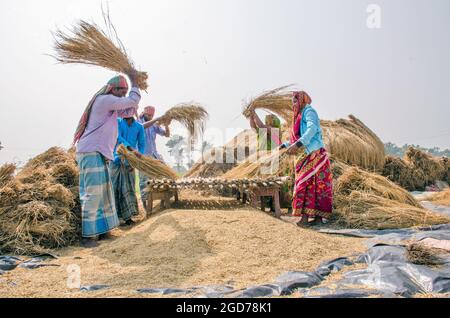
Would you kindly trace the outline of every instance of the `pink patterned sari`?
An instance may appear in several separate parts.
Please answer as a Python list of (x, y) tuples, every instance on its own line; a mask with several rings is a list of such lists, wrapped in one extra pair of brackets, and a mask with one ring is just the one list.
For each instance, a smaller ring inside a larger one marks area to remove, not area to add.
[[(328, 155), (326, 149), (322, 148), (319, 150), (315, 151), (308, 155), (303, 152), (295, 159), (295, 182), (293, 196), (293, 216), (300, 217), (314, 218), (319, 217), (329, 219), (332, 212), (332, 178), (331, 167)], [(296, 118), (291, 135), (291, 144), (295, 143), (301, 137), (300, 132), (301, 114)]]

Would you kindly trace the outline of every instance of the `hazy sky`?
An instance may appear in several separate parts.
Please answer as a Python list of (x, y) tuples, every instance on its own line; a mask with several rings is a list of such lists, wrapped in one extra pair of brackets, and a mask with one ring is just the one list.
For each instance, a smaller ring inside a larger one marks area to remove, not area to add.
[[(291, 83), (309, 92), (313, 99), (313, 104), (323, 119), (334, 119), (353, 114), (361, 119), (384, 140), (400, 144), (409, 143), (450, 148), (450, 112), (448, 92), (450, 85), (450, 1), (446, 0), (338, 0), (321, 1), (281, 0), (188, 0), (119, 1), (109, 1), (111, 17), (123, 42), (137, 65), (150, 74), (149, 94), (144, 94), (141, 107), (150, 104), (155, 105), (159, 114), (180, 102), (195, 100), (206, 105), (211, 117), (207, 126), (221, 129), (249, 127), (240, 114), (243, 100), (268, 89)], [(101, 22), (100, 0), (69, 1), (43, 0), (38, 1), (0, 0), (1, 79), (0, 124), (0, 140), (5, 148), (0, 151), (0, 163), (16, 160), (25, 160), (53, 146), (69, 146), (77, 123), (89, 99), (114, 73), (103, 69), (78, 65), (59, 65), (47, 54), (52, 53), (52, 37), (50, 31), (73, 24), (80, 18)], [(381, 7), (381, 29), (367, 28), (367, 8), (373, 2)], [(164, 138), (158, 142), (165, 157)]]

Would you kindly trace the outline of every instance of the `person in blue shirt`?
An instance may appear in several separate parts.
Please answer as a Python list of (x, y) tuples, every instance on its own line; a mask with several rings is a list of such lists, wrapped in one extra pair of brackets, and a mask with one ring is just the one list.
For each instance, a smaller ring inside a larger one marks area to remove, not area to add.
[[(138, 122), (142, 124), (144, 128), (145, 134), (146, 148), (144, 154), (145, 155), (161, 161), (164, 161), (162, 157), (158, 152), (156, 146), (156, 139), (157, 135), (166, 137), (170, 137), (170, 131), (169, 129), (170, 121), (162, 118), (154, 118), (156, 108), (152, 106), (147, 106), (139, 117)], [(140, 182), (139, 182), (141, 193), (141, 197), (144, 207), (146, 207), (146, 202), (147, 196), (145, 191), (144, 191), (147, 185), (148, 177), (144, 174), (140, 172), (139, 177)], [(162, 124), (164, 128), (160, 126)]]
[(127, 147), (127, 149), (133, 152), (139, 157), (144, 154), (146, 145), (144, 129), (143, 125), (136, 121), (133, 116), (128, 118), (118, 118), (118, 139), (114, 155), (114, 161), (111, 162), (110, 167), (111, 175), (116, 206), (118, 216), (124, 221), (126, 225), (133, 225), (132, 217), (139, 214), (138, 204), (136, 196), (136, 186), (135, 188), (136, 176), (135, 171), (126, 160), (120, 157), (116, 152), (117, 146), (121, 144)]
[(331, 167), (328, 153), (324, 145), (321, 126), (319, 117), (316, 111), (312, 106), (312, 99), (306, 92), (302, 91), (293, 93), (293, 118), (290, 142), (285, 143), (279, 148), (288, 148), (287, 153), (291, 155), (295, 155), (295, 178), (293, 198), (293, 216), (302, 218), (297, 224), (301, 226), (313, 224), (319, 217), (325, 225), (332, 215), (333, 188)]

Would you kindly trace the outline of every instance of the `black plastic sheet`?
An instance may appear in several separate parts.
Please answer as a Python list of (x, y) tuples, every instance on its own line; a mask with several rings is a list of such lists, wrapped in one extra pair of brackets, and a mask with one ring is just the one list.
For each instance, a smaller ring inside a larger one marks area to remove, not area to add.
[(0, 256), (0, 270), (5, 271), (10, 271), (16, 268), (22, 261), (21, 259), (13, 256)]
[(432, 267), (412, 264), (407, 261), (406, 250), (405, 246), (377, 245), (370, 249), (362, 258), (368, 265), (367, 269), (352, 271), (345, 274), (343, 279), (336, 284), (343, 286), (348, 285), (361, 285), (381, 291), (407, 297), (413, 296), (418, 293), (446, 293), (450, 292), (450, 258), (446, 258), (441, 266), (437, 267)]
[(110, 286), (108, 285), (87, 285), (89, 286), (84, 286), (80, 287), (80, 290), (86, 292), (90, 292), (102, 290), (110, 288)]

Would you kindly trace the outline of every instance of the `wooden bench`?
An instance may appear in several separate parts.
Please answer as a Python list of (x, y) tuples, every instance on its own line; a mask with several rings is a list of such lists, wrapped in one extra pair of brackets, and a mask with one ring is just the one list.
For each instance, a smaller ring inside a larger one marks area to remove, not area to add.
[(251, 205), (256, 208), (260, 207), (262, 211), (265, 211), (265, 206), (264, 202), (263, 197), (272, 197), (273, 207), (275, 211), (275, 215), (277, 218), (281, 218), (280, 195), (280, 187), (276, 186), (272, 187), (255, 187), (247, 190), (240, 188), (237, 195), (237, 199), (242, 201), (243, 203), (247, 203), (248, 198)]
[(170, 201), (173, 196), (176, 203), (177, 201), (178, 203), (178, 192), (179, 191), (170, 189), (170, 190), (155, 191), (155, 190), (150, 191), (149, 189), (147, 197), (147, 203), (145, 207), (146, 211), (148, 214), (153, 212), (153, 201), (157, 200), (161, 200), (160, 206), (160, 210), (168, 209), (171, 205)]

